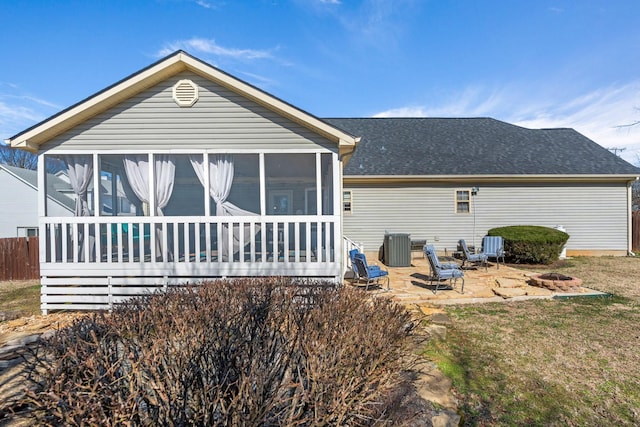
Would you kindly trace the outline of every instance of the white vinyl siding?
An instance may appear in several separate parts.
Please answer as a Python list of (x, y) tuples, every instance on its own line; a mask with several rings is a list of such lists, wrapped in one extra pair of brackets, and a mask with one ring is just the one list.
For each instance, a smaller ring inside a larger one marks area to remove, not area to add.
[[(41, 149), (60, 148), (78, 150), (119, 150), (136, 149), (153, 151), (166, 149), (194, 149), (249, 150), (267, 147), (272, 150), (316, 149), (320, 146), (333, 152), (337, 152), (337, 145), (319, 136), (303, 126), (285, 118), (254, 102), (236, 94), (230, 90), (190, 72), (182, 72), (142, 92), (47, 142)], [(193, 106), (186, 108), (178, 106), (173, 99), (173, 85), (183, 79), (189, 79), (199, 86), (199, 99)]]
[(500, 226), (517, 225), (538, 225), (552, 227), (562, 225), (570, 236), (567, 250), (607, 250), (626, 251), (628, 235), (627, 224), (627, 190), (625, 184), (521, 184), (517, 185), (479, 184), (479, 190), (473, 201), (475, 215), (456, 215), (452, 194), (459, 186), (439, 184), (391, 185), (354, 185), (347, 182), (344, 189), (353, 191), (353, 198), (358, 200), (358, 209), (343, 218), (345, 236), (364, 245), (366, 250), (375, 251), (382, 245), (385, 232), (411, 233), (411, 239), (425, 239), (439, 250), (454, 250), (460, 238), (478, 244), (489, 229)]
[[(27, 236), (27, 229), (38, 227), (39, 220), (38, 209), (38, 193), (36, 189), (3, 170), (0, 170), (0, 199), (2, 200), (0, 210), (0, 238), (19, 237), (23, 237)], [(52, 214), (61, 216), (69, 213), (65, 208), (52, 201), (51, 206)]]

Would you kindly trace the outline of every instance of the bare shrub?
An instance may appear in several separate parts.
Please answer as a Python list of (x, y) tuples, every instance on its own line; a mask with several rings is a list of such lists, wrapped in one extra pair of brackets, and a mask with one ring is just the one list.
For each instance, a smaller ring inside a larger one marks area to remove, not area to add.
[(170, 426), (203, 425), (249, 426), (254, 425), (376, 425), (390, 408), (390, 394), (401, 383), (406, 361), (409, 313), (388, 299), (371, 299), (362, 291), (319, 283), (297, 284), (288, 279), (248, 279), (207, 283), (134, 299), (110, 313), (100, 313), (79, 320), (41, 343), (35, 351), (31, 375), (33, 386), (17, 407), (26, 408), (27, 414), (41, 425), (166, 425)]

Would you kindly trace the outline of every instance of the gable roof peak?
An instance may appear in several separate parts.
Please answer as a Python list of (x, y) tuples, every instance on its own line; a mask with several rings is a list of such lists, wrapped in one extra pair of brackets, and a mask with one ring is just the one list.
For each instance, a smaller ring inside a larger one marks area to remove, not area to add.
[(34, 152), (38, 150), (39, 146), (48, 140), (150, 87), (185, 70), (189, 70), (229, 89), (315, 132), (336, 143), (342, 148), (351, 152), (359, 140), (356, 136), (349, 134), (310, 114), (270, 94), (203, 61), (182, 50), (177, 50), (154, 63), (48, 118), (6, 140), (13, 147), (25, 149)]

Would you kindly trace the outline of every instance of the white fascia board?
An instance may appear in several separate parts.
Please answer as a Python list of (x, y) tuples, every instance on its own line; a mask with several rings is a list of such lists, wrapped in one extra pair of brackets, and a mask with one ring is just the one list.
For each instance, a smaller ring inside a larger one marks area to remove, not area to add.
[(456, 182), (463, 183), (494, 182), (498, 183), (503, 182), (625, 182), (637, 180), (639, 176), (633, 175), (616, 175), (606, 174), (584, 175), (577, 174), (569, 175), (540, 174), (538, 175), (344, 175), (343, 180), (349, 183), (380, 183), (384, 182), (388, 183), (397, 182)]
[(115, 105), (133, 95), (147, 88), (184, 69), (177, 56), (173, 56), (162, 62), (140, 72), (68, 108), (13, 138), (8, 139), (12, 147), (23, 148), (36, 152), (39, 146), (51, 138), (85, 121), (89, 118)]

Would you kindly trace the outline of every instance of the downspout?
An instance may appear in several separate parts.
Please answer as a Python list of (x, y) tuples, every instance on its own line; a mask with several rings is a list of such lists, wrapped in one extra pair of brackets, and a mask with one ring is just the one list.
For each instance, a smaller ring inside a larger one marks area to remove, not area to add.
[(640, 177), (636, 177), (634, 181), (627, 181), (627, 188), (627, 216), (628, 244), (628, 256), (635, 256), (635, 252), (632, 252), (633, 239), (632, 228), (633, 230), (632, 219), (632, 187), (634, 182), (638, 181)]
[(343, 172), (344, 168), (355, 151), (358, 144), (361, 140), (361, 137), (355, 137), (355, 143), (350, 150), (341, 150), (340, 144), (338, 144), (339, 158), (339, 184), (340, 182), (339, 191), (339, 202), (337, 207), (333, 207), (339, 209), (340, 217), (340, 226), (341, 236), (340, 240), (341, 250), (341, 279), (343, 278), (347, 268), (346, 260), (344, 256), (346, 252), (344, 236), (344, 220), (343, 201), (344, 181)]

